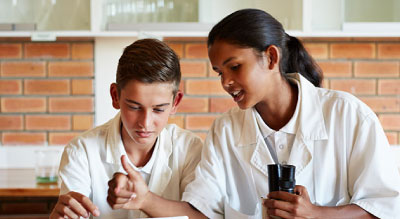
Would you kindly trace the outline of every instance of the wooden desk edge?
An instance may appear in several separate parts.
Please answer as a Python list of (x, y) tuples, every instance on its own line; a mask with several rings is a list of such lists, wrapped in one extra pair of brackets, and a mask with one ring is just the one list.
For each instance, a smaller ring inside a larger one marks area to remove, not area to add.
[(8, 197), (12, 196), (13, 197), (58, 197), (59, 195), (60, 189), (58, 188), (51, 189), (47, 188), (39, 189), (41, 188), (0, 188), (0, 197)]

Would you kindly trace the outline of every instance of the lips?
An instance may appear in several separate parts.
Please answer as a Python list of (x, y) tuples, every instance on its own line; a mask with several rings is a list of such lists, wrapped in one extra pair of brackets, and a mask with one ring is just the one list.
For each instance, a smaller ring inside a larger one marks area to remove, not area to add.
[(239, 90), (237, 91), (233, 91), (228, 93), (234, 98), (234, 101), (237, 102), (241, 100), (243, 96), (243, 92), (244, 94), (243, 90)]
[(137, 135), (142, 138), (147, 138), (151, 136), (153, 132), (143, 131), (136, 131)]

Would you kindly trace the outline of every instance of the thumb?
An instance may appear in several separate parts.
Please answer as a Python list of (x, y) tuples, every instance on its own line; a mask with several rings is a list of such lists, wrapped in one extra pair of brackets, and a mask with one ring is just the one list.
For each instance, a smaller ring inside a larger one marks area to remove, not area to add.
[(296, 185), (294, 189), (295, 194), (296, 194), (303, 197), (307, 198), (308, 200), (310, 199), (307, 191), (306, 187), (300, 185)]
[(138, 180), (138, 177), (140, 177), (140, 174), (135, 170), (133, 168), (129, 163), (127, 159), (128, 159), (126, 155), (122, 155), (121, 158), (121, 162), (124, 169), (127, 173), (130, 180), (134, 181)]

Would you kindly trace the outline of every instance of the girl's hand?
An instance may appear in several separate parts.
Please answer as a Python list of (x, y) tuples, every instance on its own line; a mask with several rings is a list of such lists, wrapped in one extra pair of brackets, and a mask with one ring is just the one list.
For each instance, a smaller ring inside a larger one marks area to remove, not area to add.
[(312, 204), (309, 197), (307, 190), (304, 186), (297, 185), (294, 190), (295, 194), (290, 193), (281, 191), (272, 192), (268, 194), (268, 198), (263, 203), (267, 210), (268, 215), (273, 216), (277, 216), (283, 218), (314, 218), (318, 217), (319, 207)]

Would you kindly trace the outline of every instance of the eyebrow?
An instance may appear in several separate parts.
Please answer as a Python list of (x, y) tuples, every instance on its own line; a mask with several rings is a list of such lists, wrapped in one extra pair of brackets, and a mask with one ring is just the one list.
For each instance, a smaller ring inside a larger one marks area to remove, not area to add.
[[(229, 57), (229, 58), (225, 60), (222, 64), (223, 66), (226, 65), (226, 64), (234, 59), (236, 59), (236, 57)], [(215, 70), (219, 69), (213, 66), (213, 68), (212, 66), (213, 70)]]
[[(125, 99), (126, 102), (131, 103), (142, 106), (142, 104), (133, 100), (127, 99)], [(151, 107), (158, 107), (167, 106), (171, 104), (169, 103), (163, 103), (161, 104), (154, 105)]]

